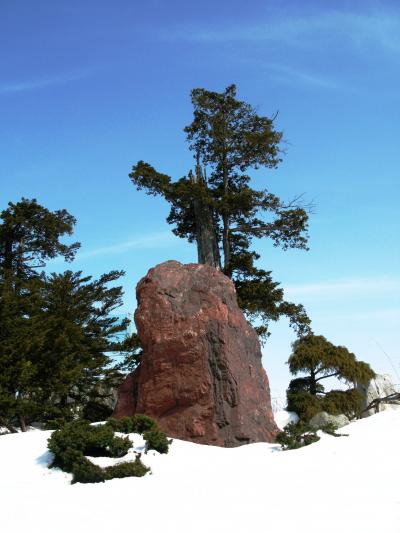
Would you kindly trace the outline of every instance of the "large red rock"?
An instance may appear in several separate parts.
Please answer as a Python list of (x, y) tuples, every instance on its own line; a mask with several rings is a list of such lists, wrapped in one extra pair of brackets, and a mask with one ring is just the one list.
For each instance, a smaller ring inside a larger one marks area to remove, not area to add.
[(143, 413), (155, 418), (160, 428), (170, 436), (199, 443), (231, 447), (253, 442), (273, 442), (278, 430), (272, 415), (268, 378), (262, 366), (260, 344), (256, 333), (245, 319), (237, 304), (234, 285), (228, 277), (208, 265), (193, 264), (183, 265), (175, 261), (167, 261), (150, 270), (137, 286), (138, 307), (135, 314), (135, 321), (144, 351), (140, 367), (120, 385), (114, 416), (119, 417)]

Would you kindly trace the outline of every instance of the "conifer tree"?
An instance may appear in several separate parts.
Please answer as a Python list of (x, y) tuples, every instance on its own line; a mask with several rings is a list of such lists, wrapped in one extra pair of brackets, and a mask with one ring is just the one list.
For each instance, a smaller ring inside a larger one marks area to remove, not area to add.
[(309, 321), (303, 306), (284, 301), (283, 291), (271, 277), (271, 272), (256, 267), (255, 262), (260, 256), (250, 247), (254, 239), (267, 238), (285, 250), (289, 248), (307, 249), (308, 208), (300, 204), (300, 197), (286, 203), (267, 190), (256, 190), (250, 186), (249, 170), (261, 168), (276, 168), (280, 162), (282, 133), (275, 130), (274, 119), (258, 115), (252, 106), (236, 98), (236, 86), (231, 84), (222, 94), (201, 89), (194, 89), (191, 94), (194, 111), (193, 121), (185, 128), (189, 149), (193, 151), (195, 160), (195, 172), (189, 171), (187, 176), (174, 181), (170, 176), (160, 173), (149, 164), (141, 160), (134, 166), (129, 176), (138, 190), (143, 189), (150, 195), (162, 195), (172, 206), (167, 221), (174, 226), (173, 232), (178, 236), (197, 243), (199, 261), (219, 268), (234, 281), (238, 295), (238, 302), (249, 318), (262, 323), (257, 329), (260, 334), (267, 336), (269, 320), (276, 320), (282, 315), (288, 316), (291, 324), (301, 336), (310, 331)]
[[(343, 413), (352, 416), (357, 413), (360, 407), (361, 398), (356, 389), (356, 383), (364, 384), (374, 377), (375, 373), (367, 363), (357, 360), (355, 355), (343, 346), (337, 346), (328, 341), (324, 336), (309, 334), (295, 341), (292, 347), (292, 353), (288, 361), (290, 371), (293, 375), (306, 374), (291, 381), (287, 393), (288, 409), (297, 412), (302, 420), (307, 421), (315, 414), (320, 411), (325, 411), (335, 414)], [(322, 382), (329, 378), (336, 378), (350, 387), (346, 390), (334, 390), (326, 392)]]
[(114, 312), (122, 304), (122, 288), (114, 284), (124, 273), (119, 271), (113, 271), (95, 280), (78, 272), (67, 271), (62, 274), (46, 275), (42, 269), (48, 259), (61, 255), (68, 261), (72, 260), (78, 244), (66, 245), (59, 240), (63, 235), (72, 233), (75, 220), (66, 210), (51, 212), (33, 200), (24, 199), (1, 212), (0, 235), (0, 413), (2, 417), (0, 424), (12, 426), (11, 421), (18, 420), (23, 431), (31, 420), (44, 421), (56, 418), (66, 419), (72, 415), (74, 409), (82, 407), (97, 394), (96, 385), (107, 378), (114, 379), (117, 375), (111, 367), (108, 352), (119, 350), (130, 351), (129, 339), (125, 337), (128, 320), (121, 320)]
[(76, 243), (68, 245), (61, 242), (60, 238), (66, 235), (71, 235), (76, 221), (74, 217), (65, 210), (51, 211), (37, 203), (36, 199), (31, 200), (24, 198), (16, 203), (9, 202), (7, 209), (1, 212), (0, 217), (2, 221), (0, 225), (0, 275), (3, 280), (10, 283), (21, 282), (37, 275), (38, 269), (43, 268), (48, 260), (58, 256), (63, 256), (66, 261), (72, 261), (80, 244)]

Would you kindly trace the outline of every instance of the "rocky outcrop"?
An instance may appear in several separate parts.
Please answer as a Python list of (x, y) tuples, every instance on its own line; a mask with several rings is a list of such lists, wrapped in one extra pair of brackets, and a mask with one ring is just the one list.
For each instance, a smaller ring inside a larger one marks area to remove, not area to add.
[(359, 383), (357, 387), (363, 398), (362, 403), (362, 419), (384, 410), (400, 409), (400, 400), (395, 400), (391, 403), (381, 402), (377, 401), (374, 408), (367, 410), (365, 409), (375, 400), (395, 396), (399, 391), (393, 383), (390, 375), (386, 374), (379, 375), (378, 374), (365, 385)]
[(116, 417), (144, 413), (156, 419), (160, 428), (170, 436), (199, 443), (231, 447), (247, 443), (263, 441), (272, 442), (279, 431), (274, 421), (271, 406), (268, 379), (261, 363), (261, 351), (257, 334), (245, 319), (237, 304), (235, 289), (232, 281), (219, 271), (207, 265), (193, 264), (183, 265), (175, 261), (168, 261), (150, 270), (137, 286), (138, 307), (135, 314), (135, 321), (144, 351), (140, 367), (123, 382), (118, 391), (118, 401), (114, 413)]
[(316, 430), (321, 429), (327, 425), (333, 425), (337, 429), (338, 429), (349, 424), (350, 420), (344, 414), (334, 415), (328, 413), (324, 411), (318, 413), (312, 417), (309, 423), (310, 427)]

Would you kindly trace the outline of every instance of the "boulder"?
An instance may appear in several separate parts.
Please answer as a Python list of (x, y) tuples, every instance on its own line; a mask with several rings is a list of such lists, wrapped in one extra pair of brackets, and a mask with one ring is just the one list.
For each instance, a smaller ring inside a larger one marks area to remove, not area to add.
[(349, 424), (350, 420), (344, 414), (334, 415), (328, 413), (324, 411), (322, 411), (313, 416), (308, 424), (314, 429), (321, 429), (328, 424), (332, 424), (336, 429), (340, 428)]
[(138, 307), (135, 313), (136, 326), (143, 348), (142, 360), (138, 369), (127, 377), (118, 389), (118, 400), (113, 416), (119, 417), (142, 413), (154, 418), (160, 427), (168, 436), (203, 444), (231, 447), (254, 442), (273, 442), (279, 431), (274, 421), (271, 405), (268, 378), (262, 366), (260, 345), (257, 334), (246, 320), (238, 305), (233, 281), (211, 266), (200, 264), (183, 265), (176, 261), (167, 261), (150, 270), (137, 286)]
[(379, 411), (395, 409), (400, 409), (400, 402), (396, 403), (379, 403), (375, 408), (364, 411), (371, 403), (373, 401), (380, 398), (384, 398), (388, 396), (393, 395), (399, 392), (393, 382), (390, 375), (386, 374), (379, 375), (372, 379), (366, 385), (358, 384), (357, 387), (363, 398), (362, 403), (362, 418), (364, 418), (372, 415)]

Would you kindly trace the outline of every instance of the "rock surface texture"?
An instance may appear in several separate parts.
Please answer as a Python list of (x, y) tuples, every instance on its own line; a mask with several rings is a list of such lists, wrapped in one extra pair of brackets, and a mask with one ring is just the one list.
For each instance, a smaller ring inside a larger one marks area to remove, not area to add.
[(143, 413), (155, 418), (159, 426), (169, 436), (198, 443), (230, 447), (253, 442), (273, 442), (279, 431), (274, 421), (271, 406), (268, 379), (261, 363), (261, 351), (257, 334), (245, 319), (237, 304), (234, 285), (228, 277), (210, 266), (197, 264), (183, 265), (175, 261), (167, 261), (150, 270), (137, 286), (138, 307), (135, 314), (135, 321), (144, 352), (140, 367), (120, 385), (114, 416), (119, 417)]
[[(378, 375), (375, 378), (371, 379), (367, 385), (358, 384), (358, 389), (361, 393), (363, 397), (362, 406), (362, 410), (363, 410), (370, 405), (372, 401), (380, 398), (384, 398), (397, 393), (400, 392), (393, 382), (390, 375), (386, 374)], [(394, 403), (382, 403), (377, 406), (377, 409), (370, 409), (362, 412), (362, 419), (384, 410), (400, 410), (400, 402), (398, 401)]]
[(332, 424), (337, 429), (347, 425), (351, 422), (345, 414), (333, 415), (323, 411), (313, 416), (309, 422), (309, 424), (312, 428), (317, 430), (322, 428), (328, 424)]

